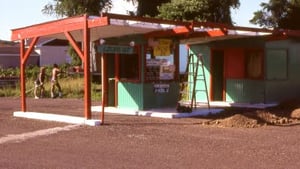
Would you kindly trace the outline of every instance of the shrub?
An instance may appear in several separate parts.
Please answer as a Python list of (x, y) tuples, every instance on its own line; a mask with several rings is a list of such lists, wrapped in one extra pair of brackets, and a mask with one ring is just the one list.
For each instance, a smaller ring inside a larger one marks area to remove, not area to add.
[[(84, 98), (84, 78), (79, 74), (75, 74), (71, 75), (66, 71), (64, 73), (60, 74), (59, 78), (59, 82), (61, 86), (63, 94), (63, 97), (68, 98)], [(28, 66), (25, 71), (26, 77), (26, 91), (27, 97), (33, 97), (34, 81), (36, 79), (39, 72), (39, 67), (35, 66)], [(6, 87), (0, 88), (0, 97), (20, 97), (20, 85), (18, 82), (15, 87), (8, 86)], [(46, 73), (46, 77), (44, 86), (45, 88), (45, 97), (50, 97), (50, 86), (51, 74), (52, 66), (47, 66)], [(91, 83), (91, 94), (92, 100), (101, 100), (101, 93), (99, 89), (101, 88), (101, 84)], [(19, 68), (0, 69), (0, 75), (3, 75), (5, 77), (12, 76), (19, 76), (20, 72)], [(64, 64), (59, 66), (63, 71), (68, 69), (70, 65)]]

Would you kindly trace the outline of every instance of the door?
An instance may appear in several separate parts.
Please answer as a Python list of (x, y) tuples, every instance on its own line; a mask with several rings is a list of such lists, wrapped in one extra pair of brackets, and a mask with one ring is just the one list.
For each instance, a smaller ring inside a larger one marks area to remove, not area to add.
[(212, 90), (211, 93), (211, 100), (214, 101), (223, 101), (224, 81), (224, 51), (222, 50), (213, 50), (212, 53), (212, 74), (212, 82), (211, 86)]
[(116, 99), (115, 97), (116, 93), (115, 80), (116, 73), (115, 68), (115, 54), (107, 54), (106, 59), (107, 57), (107, 70), (108, 92), (107, 90), (108, 96), (107, 95), (108, 99), (107, 105), (110, 106), (117, 106), (115, 100)]

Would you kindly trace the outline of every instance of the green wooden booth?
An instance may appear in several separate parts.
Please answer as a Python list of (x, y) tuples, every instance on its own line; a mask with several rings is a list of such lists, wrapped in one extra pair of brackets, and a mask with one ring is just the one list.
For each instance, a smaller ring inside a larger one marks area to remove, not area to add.
[(133, 35), (135, 36), (130, 36), (106, 39), (101, 39), (97, 48), (97, 55), (104, 58), (104, 64), (105, 82), (108, 86), (107, 91), (106, 106), (111, 106), (121, 108), (126, 108), (142, 110), (148, 109), (170, 107), (175, 107), (177, 103), (179, 92), (179, 41), (173, 38), (146, 38), (142, 35)]
[[(273, 34), (268, 36), (253, 36), (234, 38), (225, 38), (217, 40), (205, 41), (200, 41), (189, 44), (190, 48), (189, 53), (196, 57), (196, 54), (202, 53), (205, 63), (205, 73), (207, 78), (206, 82), (208, 87), (210, 101), (223, 101), (233, 103), (278, 103), (285, 100), (299, 98), (300, 94), (300, 83), (299, 70), (300, 61), (299, 57), (300, 49), (300, 42), (299, 37), (285, 36), (275, 37)], [(196, 97), (198, 103), (207, 101), (204, 94), (199, 92)], [(196, 87), (199, 90), (204, 89), (204, 83), (198, 83)]]

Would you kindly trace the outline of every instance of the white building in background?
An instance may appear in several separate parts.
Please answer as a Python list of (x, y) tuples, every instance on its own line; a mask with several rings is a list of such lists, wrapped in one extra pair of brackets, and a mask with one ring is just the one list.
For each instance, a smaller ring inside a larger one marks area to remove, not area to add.
[(42, 41), (36, 45), (35, 49), (35, 53), (36, 52), (40, 54), (40, 60), (39, 64), (42, 66), (47, 65), (51, 65), (55, 63), (58, 64), (71, 63), (71, 58), (68, 54), (68, 41), (64, 40), (54, 39), (47, 39), (43, 41)]

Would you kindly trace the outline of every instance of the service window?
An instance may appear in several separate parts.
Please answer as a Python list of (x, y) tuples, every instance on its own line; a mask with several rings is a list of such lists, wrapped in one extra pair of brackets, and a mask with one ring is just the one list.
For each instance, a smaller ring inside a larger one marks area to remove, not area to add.
[(172, 49), (172, 41), (167, 39), (161, 39), (159, 40), (158, 40), (156, 45), (147, 48), (146, 54), (145, 59), (146, 57), (145, 81), (165, 81), (174, 80), (175, 67), (174, 60), (174, 52)]
[(129, 54), (131, 55), (125, 54), (127, 55), (123, 54), (125, 55), (119, 55), (119, 75), (121, 80), (139, 80), (139, 71), (140, 73), (139, 66), (139, 59), (138, 54)]

